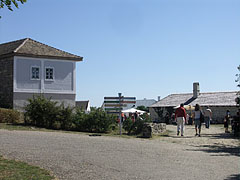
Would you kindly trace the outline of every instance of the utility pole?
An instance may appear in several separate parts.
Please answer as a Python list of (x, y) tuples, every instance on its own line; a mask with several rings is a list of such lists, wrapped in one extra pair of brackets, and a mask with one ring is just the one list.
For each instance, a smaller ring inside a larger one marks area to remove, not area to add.
[(118, 93), (119, 97), (119, 127), (120, 135), (122, 135), (122, 126), (121, 113), (121, 106), (122, 108), (121, 103), (122, 100), (121, 93)]

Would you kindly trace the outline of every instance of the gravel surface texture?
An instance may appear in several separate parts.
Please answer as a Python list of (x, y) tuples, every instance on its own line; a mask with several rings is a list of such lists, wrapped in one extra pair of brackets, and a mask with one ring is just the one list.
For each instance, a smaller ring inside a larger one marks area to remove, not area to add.
[(186, 126), (184, 137), (176, 136), (176, 126), (167, 126), (167, 129), (171, 131), (169, 137), (163, 137), (150, 139), (132, 138), (125, 138), (101, 136), (89, 136), (81, 134), (76, 134), (56, 132), (20, 131), (16, 131), (0, 130), (0, 154), (8, 158), (24, 161), (51, 171), (60, 179), (67, 180), (132, 180), (136, 179), (141, 180), (183, 180), (181, 179), (190, 180), (196, 179), (227, 180), (240, 179), (240, 162), (239, 139), (234, 139), (228, 134), (223, 134), (223, 128), (219, 126), (213, 126), (208, 129), (203, 129), (202, 133), (202, 137), (194, 137), (194, 126)]

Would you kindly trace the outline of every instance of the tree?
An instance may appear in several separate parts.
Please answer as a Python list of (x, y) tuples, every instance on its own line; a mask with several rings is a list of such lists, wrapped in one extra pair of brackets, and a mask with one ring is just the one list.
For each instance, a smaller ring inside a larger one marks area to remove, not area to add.
[(136, 109), (144, 111), (149, 112), (149, 109), (147, 107), (143, 106), (138, 106)]
[(5, 5), (10, 11), (13, 11), (12, 7), (12, 3), (17, 9), (18, 7), (18, 2), (22, 3), (22, 4), (26, 2), (28, 0), (1, 0), (0, 5), (0, 10), (2, 7), (3, 9)]
[[(239, 71), (238, 75), (237, 73), (236, 75), (237, 79), (234, 81), (238, 83), (238, 85), (236, 86), (240, 88), (240, 69), (240, 65), (237, 67)], [(237, 94), (239, 96), (236, 98), (236, 102), (240, 107), (240, 89)]]

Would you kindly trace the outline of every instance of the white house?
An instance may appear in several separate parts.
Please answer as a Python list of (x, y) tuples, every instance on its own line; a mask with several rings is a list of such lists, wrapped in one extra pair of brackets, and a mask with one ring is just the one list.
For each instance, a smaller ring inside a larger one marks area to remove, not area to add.
[(5, 107), (17, 109), (21, 109), (27, 104), (27, 99), (31, 98), (35, 95), (43, 94), (46, 98), (51, 98), (56, 101), (62, 102), (66, 105), (75, 106), (76, 86), (76, 62), (82, 61), (82, 57), (74, 55), (38, 42), (29, 38), (19, 40), (2, 44), (0, 44), (0, 80), (1, 84), (0, 89), (0, 107)]

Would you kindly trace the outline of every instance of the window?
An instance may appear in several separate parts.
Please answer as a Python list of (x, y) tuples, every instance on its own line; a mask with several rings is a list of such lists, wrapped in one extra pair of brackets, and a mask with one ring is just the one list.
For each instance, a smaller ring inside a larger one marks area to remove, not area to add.
[(45, 68), (45, 80), (54, 80), (54, 69), (50, 67), (46, 67), (48, 68)]
[(40, 76), (40, 72), (39, 74), (40, 70), (40, 68), (36, 66), (32, 66), (31, 69), (31, 79), (34, 80), (39, 80)]

